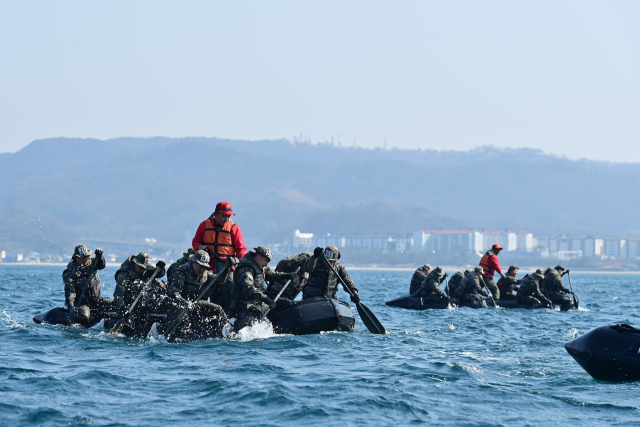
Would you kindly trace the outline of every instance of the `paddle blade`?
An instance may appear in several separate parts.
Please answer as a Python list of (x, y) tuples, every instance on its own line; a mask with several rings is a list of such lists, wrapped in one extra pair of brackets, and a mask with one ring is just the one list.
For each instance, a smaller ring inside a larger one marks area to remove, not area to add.
[(360, 317), (370, 333), (375, 334), (385, 334), (386, 332), (384, 327), (373, 313), (363, 303), (359, 303), (355, 305), (360, 316)]

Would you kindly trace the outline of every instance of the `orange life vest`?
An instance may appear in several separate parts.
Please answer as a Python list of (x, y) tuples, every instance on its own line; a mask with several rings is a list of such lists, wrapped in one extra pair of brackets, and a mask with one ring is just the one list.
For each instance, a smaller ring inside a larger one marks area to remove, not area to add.
[(492, 254), (486, 253), (481, 259), (479, 265), (483, 268), (485, 277), (493, 277), (496, 271), (494, 267), (490, 267), (488, 261), (490, 257), (494, 256), (496, 255)]
[(217, 226), (210, 218), (205, 221), (205, 230), (203, 238), (203, 244), (209, 249), (210, 253), (217, 255), (224, 262), (228, 256), (235, 256), (236, 254), (232, 239), (232, 231), (236, 224), (230, 220), (222, 227)]

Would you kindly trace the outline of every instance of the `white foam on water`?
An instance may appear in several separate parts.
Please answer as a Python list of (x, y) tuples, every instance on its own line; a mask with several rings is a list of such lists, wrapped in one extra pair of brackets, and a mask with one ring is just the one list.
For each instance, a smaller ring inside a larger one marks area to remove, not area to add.
[(454, 325), (452, 324), (450, 324), (449, 327), (450, 330), (454, 330), (456, 329)]
[(251, 326), (246, 327), (236, 333), (234, 338), (241, 342), (245, 342), (250, 341), (257, 339), (266, 339), (272, 337), (276, 335), (273, 330), (273, 325), (269, 322), (259, 322)]
[(584, 307), (578, 307), (577, 311), (588, 312), (592, 311)]
[(13, 319), (11, 315), (7, 312), (5, 307), (1, 312), (3, 316), (2, 321), (2, 323), (7, 323), (10, 329), (24, 329), (28, 326), (27, 325), (19, 323)]
[(568, 332), (570, 339), (574, 339), (579, 335), (579, 331), (575, 328), (571, 328)]
[(223, 338), (227, 338), (231, 336), (233, 332), (233, 328), (236, 320), (236, 318), (230, 318), (223, 328), (222, 332)]

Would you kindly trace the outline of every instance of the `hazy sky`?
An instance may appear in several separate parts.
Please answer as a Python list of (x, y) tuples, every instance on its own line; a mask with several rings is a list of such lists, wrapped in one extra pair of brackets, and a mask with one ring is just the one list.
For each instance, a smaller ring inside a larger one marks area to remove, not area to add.
[(108, 138), (123, 136), (208, 136), (249, 139), (273, 139), (305, 134), (314, 142), (339, 138), (343, 144), (370, 147), (383, 145), (412, 148), (467, 149), (481, 145), (538, 148), (565, 156), (640, 162), (640, 2), (636, 1), (503, 1), (393, 1), (190, 2), (186, 1), (66, 2), (0, 0), (0, 152), (16, 151), (34, 139), (58, 136)]

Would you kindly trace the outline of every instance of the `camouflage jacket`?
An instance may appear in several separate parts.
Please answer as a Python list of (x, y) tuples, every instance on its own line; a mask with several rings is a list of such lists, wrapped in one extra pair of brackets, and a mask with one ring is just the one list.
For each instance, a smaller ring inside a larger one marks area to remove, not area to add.
[[(336, 298), (336, 294), (339, 282), (338, 278), (332, 270), (327, 268), (321, 260), (315, 257), (311, 257), (305, 266), (305, 271), (309, 272), (310, 276), (308, 282), (304, 288), (303, 293), (303, 298), (307, 299), (319, 296), (324, 296), (328, 298)], [(358, 296), (358, 291), (344, 266), (337, 262), (334, 268), (352, 292)]]
[(265, 300), (267, 296), (265, 286), (265, 280), (274, 281), (290, 277), (288, 273), (272, 271), (268, 266), (263, 269), (255, 264), (252, 253), (248, 252), (239, 262), (236, 267), (234, 274), (234, 280), (232, 290), (232, 296), (231, 311), (237, 309), (239, 303), (259, 304)]
[(173, 273), (173, 272), (183, 265), (187, 263), (189, 260), (189, 256), (196, 252), (191, 248), (189, 248), (188, 252), (187, 250), (187, 255), (185, 255), (170, 265), (167, 271), (167, 279), (169, 282)]
[(453, 275), (449, 281), (448, 284), (449, 295), (452, 297), (456, 297), (463, 292), (462, 291), (461, 283), (465, 276), (465, 270), (460, 270)]
[[(122, 264), (119, 270), (115, 273), (116, 287), (114, 291), (114, 307), (119, 312), (123, 312), (127, 310), (142, 290), (147, 282), (154, 273), (148, 270), (143, 273), (142, 277), (138, 276), (134, 268), (134, 264), (131, 260), (134, 256), (132, 255)], [(164, 274), (164, 269), (159, 272), (155, 280), (157, 283)], [(148, 291), (158, 288), (155, 283), (149, 286)]]
[(517, 299), (521, 300), (530, 296), (542, 301), (550, 302), (546, 297), (540, 290), (540, 283), (543, 279), (538, 278), (534, 275), (530, 275), (528, 274), (522, 279), (522, 283), (519, 287), (517, 295)]
[[(81, 266), (74, 257), (68, 264), (62, 275), (65, 286), (65, 303), (68, 307), (75, 306), (82, 292), (84, 285), (84, 280), (87, 276), (91, 265)], [(99, 275), (97, 271), (106, 268), (106, 260), (102, 254), (96, 266), (96, 271), (91, 279), (83, 298), (82, 305), (90, 305), (101, 298), (101, 284)]]
[(423, 284), (427, 276), (424, 271), (420, 268), (414, 272), (410, 284), (410, 294), (412, 295), (416, 293), (420, 288)]
[(484, 291), (483, 286), (477, 273), (472, 270), (463, 278), (460, 284), (461, 293), (467, 295), (475, 295), (488, 296), (488, 294)]
[[(303, 251), (302, 253), (292, 255), (280, 261), (275, 269), (276, 272), (293, 273), (299, 267), (300, 269), (280, 297), (285, 299), (294, 300), (298, 295), (307, 282), (309, 275), (305, 270), (306, 264), (312, 255)], [(271, 298), (275, 298), (290, 277), (283, 277), (272, 280), (268, 280), (267, 293)]]
[(429, 273), (429, 274), (420, 288), (413, 296), (420, 297), (425, 297), (431, 295), (445, 295), (442, 291), (439, 286), (444, 280), (444, 275), (439, 276), (433, 271)]
[(545, 271), (545, 278), (543, 284), (544, 285), (548, 295), (555, 294), (570, 293), (570, 290), (563, 286), (562, 276), (559, 273), (554, 267)]
[(500, 291), (500, 295), (507, 294), (512, 294), (513, 291), (518, 292), (518, 287), (522, 282), (521, 278), (520, 280), (516, 279), (508, 274), (506, 274), (505, 277), (499, 280), (497, 285)]
[[(215, 279), (215, 274), (206, 269), (201, 277), (197, 277), (193, 270), (191, 262), (187, 262), (178, 268), (172, 273), (168, 286), (168, 296), (173, 299), (173, 298), (184, 301), (195, 302), (195, 300), (201, 291), (202, 287), (211, 279)], [(208, 298), (208, 295), (204, 295), (202, 299), (204, 300)]]

